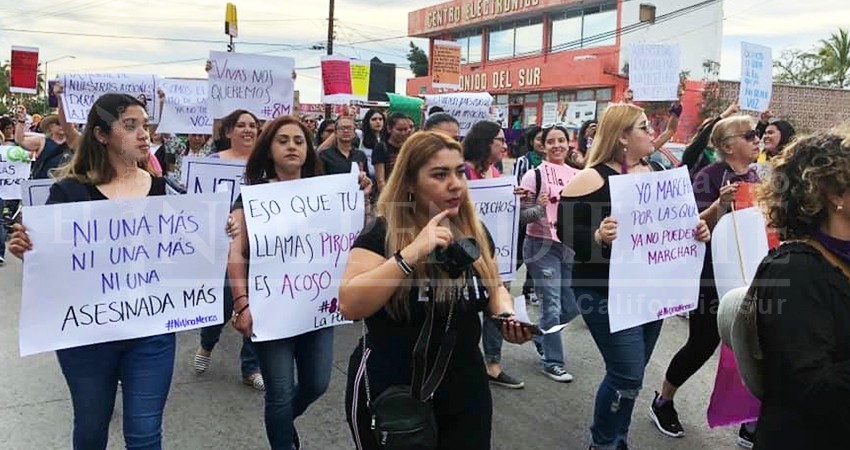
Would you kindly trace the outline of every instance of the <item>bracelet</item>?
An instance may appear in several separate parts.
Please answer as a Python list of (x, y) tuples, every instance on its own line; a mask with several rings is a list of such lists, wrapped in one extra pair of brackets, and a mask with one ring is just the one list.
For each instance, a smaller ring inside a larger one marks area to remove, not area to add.
[(238, 311), (234, 311), (233, 316), (234, 319), (238, 318), (238, 316), (242, 314), (245, 310), (249, 308), (249, 304), (246, 304), (245, 306)]
[(413, 272), (413, 268), (409, 264), (409, 263), (405, 261), (401, 255), (400, 251), (397, 251), (394, 255), (394, 259), (399, 267), (405, 275), (411, 275)]
[(236, 297), (233, 301), (234, 303), (242, 298), (247, 298), (248, 296), (248, 294), (243, 294), (241, 295)]

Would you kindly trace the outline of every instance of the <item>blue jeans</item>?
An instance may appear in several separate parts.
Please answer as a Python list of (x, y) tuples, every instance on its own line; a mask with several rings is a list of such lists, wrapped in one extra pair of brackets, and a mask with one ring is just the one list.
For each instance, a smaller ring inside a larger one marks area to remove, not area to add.
[(162, 417), (172, 378), (175, 356), (175, 334), (164, 334), (156, 336), (97, 344), (56, 351), (58, 360), (70, 391), (74, 411), (73, 450), (102, 450), (107, 448), (109, 423), (113, 412), (118, 382), (121, 381), (123, 404), (123, 431), (127, 450), (162, 450)]
[[(206, 351), (212, 352), (219, 340), (222, 332), (225, 325), (227, 325), (232, 314), (234, 300), (230, 286), (229, 280), (225, 278), (223, 297), (225, 323), (202, 328), (200, 334), (200, 347)], [(259, 366), (255, 352), (254, 345), (249, 338), (243, 336), (243, 344), (240, 352), (241, 372), (244, 378), (259, 372)]]
[(334, 328), (325, 328), (291, 338), (254, 343), (265, 385), (265, 424), (267, 436), (272, 450), (291, 450), (293, 440), (294, 420), (303, 414), (309, 406), (325, 393), (329, 385), (332, 367)]
[[(523, 247), (524, 259), (528, 272), (533, 279), (536, 294), (540, 300), (540, 327), (545, 330), (557, 325), (567, 323), (578, 316), (579, 312), (572, 286), (572, 271), (574, 259), (574, 251), (567, 246), (549, 239), (527, 236)], [(554, 333), (534, 337), (535, 344), (544, 351), (544, 368), (561, 367), (565, 365), (564, 351), (560, 333)]]
[(595, 401), (593, 423), (591, 427), (592, 446), (596, 449), (616, 449), (619, 442), (627, 443), (630, 423), (636, 399), (642, 386), (645, 369), (661, 331), (663, 321), (657, 321), (614, 333), (610, 333), (607, 298), (603, 298), (603, 294), (593, 289), (579, 288), (576, 292), (581, 313), (604, 360), (606, 368), (606, 374), (599, 386)]
[(489, 319), (489, 315), (487, 311), (483, 312), (482, 328), (482, 343), (485, 362), (488, 364), (499, 364), (501, 360), (501, 353), (503, 338), (498, 323)]

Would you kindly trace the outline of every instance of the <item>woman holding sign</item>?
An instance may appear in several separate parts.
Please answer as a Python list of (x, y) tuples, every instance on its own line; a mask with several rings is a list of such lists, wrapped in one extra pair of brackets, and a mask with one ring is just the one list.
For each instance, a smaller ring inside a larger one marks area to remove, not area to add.
[[(422, 439), (423, 448), (482, 450), (490, 448), (492, 402), (484, 364), (478, 345), (481, 335), (479, 312), (499, 318), (504, 339), (517, 344), (530, 340), (529, 331), (513, 321), (512, 298), (500, 281), (489, 234), (477, 217), (467, 189), (461, 145), (449, 137), (437, 132), (419, 132), (410, 137), (401, 149), (393, 171), (377, 203), (378, 218), (365, 228), (353, 245), (340, 288), (340, 308), (346, 319), (364, 320), (364, 337), (350, 358), (346, 396), (346, 415), (357, 450), (383, 448), (375, 434), (380, 433), (383, 442), (410, 446), (410, 439)], [(401, 417), (383, 414), (392, 396), (423, 407), (412, 420), (425, 419), (430, 425), (406, 434), (394, 426)], [(410, 388), (412, 382), (422, 390)]]
[[(123, 400), (123, 428), (126, 447), (130, 449), (161, 449), (162, 417), (171, 382), (175, 355), (175, 334), (168, 334), (90, 345), (56, 351), (58, 360), (70, 391), (74, 413), (73, 446), (75, 450), (106, 450), (110, 422), (113, 412), (117, 387), (120, 381)], [(151, 176), (148, 165), (150, 142), (147, 116), (143, 104), (133, 97), (125, 94), (104, 94), (96, 101), (89, 112), (85, 129), (78, 142), (79, 146), (70, 164), (63, 167), (50, 191), (48, 204), (114, 199), (127, 199), (165, 195), (165, 179)], [(11, 251), (20, 258), (33, 247), (22, 225), (17, 224), (10, 245)]]
[[(611, 215), (610, 177), (630, 173), (648, 173), (661, 167), (647, 163), (646, 158), (654, 151), (653, 134), (643, 110), (631, 104), (617, 104), (609, 107), (603, 114), (594, 140), (587, 156), (586, 167), (575, 176), (561, 193), (557, 228), (559, 240), (575, 251), (575, 263), (573, 269), (573, 284), (580, 311), (605, 362), (606, 373), (597, 391), (591, 433), (591, 449), (628, 449), (628, 434), (633, 409), (642, 384), (645, 370), (661, 330), (662, 321), (652, 322), (614, 333), (610, 333), (608, 313), (608, 292), (611, 245), (617, 238), (618, 221)], [(702, 221), (695, 232), (698, 241), (709, 241), (710, 231)]]
[[(754, 163), (759, 151), (757, 132), (751, 117), (743, 115), (734, 115), (716, 122), (711, 133), (710, 140), (719, 161), (705, 167), (694, 178), (693, 189), (701, 219), (705, 220), (712, 230), (723, 215), (730, 211), (736, 193), (742, 183), (755, 183), (759, 181)], [(678, 389), (710, 359), (720, 343), (717, 321), (717, 312), (719, 301), (715, 281), (711, 248), (707, 246), (704, 261), (697, 309), (690, 313), (688, 340), (671, 361), (661, 388), (650, 408), (650, 417), (662, 434), (672, 437), (684, 437), (684, 431), (674, 407), (674, 398)], [(740, 427), (738, 441), (743, 447), (751, 448), (754, 437), (754, 423)]]
[[(272, 450), (289, 450), (300, 447), (299, 438), (294, 426), (294, 420), (325, 392), (329, 384), (332, 367), (333, 328), (326, 328), (290, 338), (252, 343), (257, 356), (262, 377), (267, 381), (265, 388), (265, 423), (268, 439)], [(246, 165), (245, 184), (282, 182), (323, 175), (322, 163), (313, 146), (309, 129), (295, 117), (284, 116), (267, 123)], [(248, 293), (249, 245), (248, 233), (242, 233), (231, 245), (228, 276), (233, 295), (233, 326), (248, 339), (252, 334), (253, 321)], [(241, 195), (234, 204), (233, 217), (242, 229), (247, 229)]]
[[(259, 129), (259, 121), (251, 112), (244, 110), (235, 110), (223, 119), (220, 136), (230, 142), (230, 147), (226, 150), (212, 154), (208, 157), (230, 160), (247, 161), (252, 153)], [(213, 350), (219, 341), (224, 324), (202, 328), (200, 335), (200, 345), (196, 351), (192, 361), (193, 368), (198, 375), (204, 373), (209, 367)], [(260, 371), (253, 344), (249, 338), (245, 338), (240, 353), (240, 366), (243, 383), (261, 391), (265, 389), (265, 383)], [(224, 311), (225, 317), (229, 316), (233, 309), (233, 296), (229, 281), (226, 277), (224, 287)]]

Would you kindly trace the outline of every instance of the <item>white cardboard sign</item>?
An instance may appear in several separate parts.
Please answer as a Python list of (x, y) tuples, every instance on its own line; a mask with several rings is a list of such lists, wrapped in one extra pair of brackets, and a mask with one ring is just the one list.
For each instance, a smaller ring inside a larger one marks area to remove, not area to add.
[(680, 59), (680, 49), (678, 45), (651, 44), (632, 44), (629, 48), (629, 86), (633, 92), (635, 101), (672, 101), (677, 100), (681, 66)]
[(425, 105), (426, 111), (434, 106), (439, 106), (448, 114), (458, 120), (460, 131), (460, 136), (465, 136), (474, 124), (480, 121), (490, 120), (490, 107), (492, 103), (492, 96), (488, 93), (459, 93), (432, 95), (425, 95)]
[(753, 279), (758, 266), (769, 251), (766, 223), (764, 216), (757, 207), (752, 207), (726, 214), (719, 220), (712, 233), (711, 247), (714, 276), (718, 298), (722, 298), (725, 294), (735, 288), (749, 286)]
[(210, 58), (212, 68), (208, 73), (209, 93), (208, 106), (210, 116), (214, 119), (219, 119), (238, 109), (249, 110), (262, 120), (269, 120), (293, 113), (294, 91), (294, 82), (292, 78), (294, 67), (294, 58), (210, 51)]
[(742, 69), (739, 93), (739, 104), (743, 110), (762, 112), (768, 110), (771, 101), (773, 80), (772, 75), (772, 48), (751, 43), (741, 42)]
[(223, 323), (223, 280), (230, 241), (224, 230), (230, 206), (224, 193), (195, 196), (166, 196), (127, 200), (110, 200), (28, 207), (24, 211), (23, 220), (33, 244), (24, 261), (22, 301), (20, 319), (20, 351), (22, 356), (48, 351), (119, 340), (151, 336)]
[[(18, 200), (22, 198), (22, 185), (30, 177), (31, 163), (26, 150), (16, 146), (0, 146), (0, 199), (7, 200)], [(1, 241), (0, 245), (5, 245)]]
[(85, 73), (83, 74), (65, 74), (60, 77), (64, 90), (62, 96), (62, 105), (68, 122), (81, 124), (86, 122), (89, 111), (97, 99), (102, 95), (108, 93), (123, 93), (133, 96), (146, 105), (146, 110), (151, 123), (157, 123), (158, 119), (156, 85), (157, 87), (157, 76), (150, 74), (94, 73)]
[(514, 176), (491, 179), (474, 180), (468, 182), (469, 194), (479, 218), (485, 225), (491, 234), (495, 244), (495, 256), (502, 281), (512, 281), (515, 276), (517, 247), (518, 239), (519, 215), (520, 206), (518, 198), (515, 194), (516, 180)]
[(245, 161), (228, 160), (206, 157), (185, 157), (182, 161), (181, 173), (183, 178), (181, 181), (189, 194), (221, 192), (229, 192), (231, 205), (238, 198), (245, 170)]
[(195, 79), (167, 79), (159, 79), (159, 87), (165, 94), (165, 102), (162, 106), (161, 120), (157, 130), (159, 133), (180, 134), (211, 134), (213, 130), (213, 121), (207, 110), (208, 84), (207, 80)]

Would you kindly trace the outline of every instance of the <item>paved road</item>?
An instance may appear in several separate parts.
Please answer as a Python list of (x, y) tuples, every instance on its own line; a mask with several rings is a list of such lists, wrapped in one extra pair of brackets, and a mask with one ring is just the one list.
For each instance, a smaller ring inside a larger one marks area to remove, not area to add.
[[(582, 450), (588, 447), (588, 427), (592, 412), (594, 393), (603, 374), (603, 363), (583, 322), (578, 318), (563, 333), (569, 355), (569, 370), (577, 377), (572, 384), (559, 384), (544, 378), (537, 366), (535, 353), (530, 343), (522, 347), (506, 344), (503, 357), (506, 370), (526, 381), (526, 389), (516, 391), (494, 388), (493, 450)], [(196, 330), (179, 334), (176, 370), (165, 417), (165, 446), (169, 449), (203, 450), (267, 449), (264, 432), (261, 394), (240, 383), (237, 359), (239, 339), (234, 331), (230, 330), (222, 336), (209, 372), (196, 376), (189, 365), (198, 341)], [(0, 360), (3, 364), (0, 386), (0, 450), (45, 450), (69, 448), (71, 417), (69, 394), (53, 354), (43, 354), (21, 359), (18, 354), (18, 315), (20, 299), (21, 264), (10, 257), (9, 263), (0, 269), (0, 306), (4, 312), (0, 317)], [(646, 385), (637, 405), (631, 432), (631, 446), (635, 449), (735, 449), (735, 429), (708, 429), (705, 414), (717, 364), (716, 357), (689, 382), (676, 401), (687, 435), (684, 439), (672, 439), (661, 436), (647, 418), (646, 411), (654, 389), (658, 388), (668, 361), (687, 337), (687, 322), (679, 317), (667, 321), (647, 372)], [(344, 417), (343, 399), (348, 356), (356, 343), (359, 327), (345, 326), (337, 329), (332, 381), (329, 391), (298, 422), (305, 448), (313, 450), (353, 449)], [(112, 423), (110, 449), (122, 449), (120, 395)], [(57, 299), (61, 299), (62, 286), (57, 286)]]

